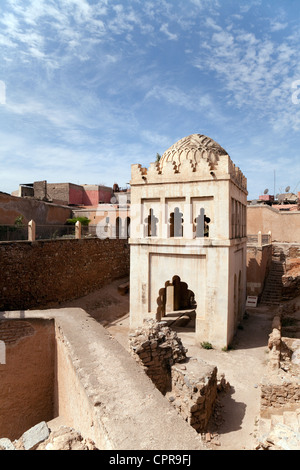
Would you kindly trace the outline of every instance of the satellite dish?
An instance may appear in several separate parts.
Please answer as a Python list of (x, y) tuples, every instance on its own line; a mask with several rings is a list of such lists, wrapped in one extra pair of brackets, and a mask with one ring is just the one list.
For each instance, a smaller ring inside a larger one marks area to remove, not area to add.
[(264, 192), (265, 195), (267, 195), (269, 191), (269, 189), (265, 189)]
[(287, 186), (285, 190), (285, 191), (287, 194), (290, 190), (290, 186)]

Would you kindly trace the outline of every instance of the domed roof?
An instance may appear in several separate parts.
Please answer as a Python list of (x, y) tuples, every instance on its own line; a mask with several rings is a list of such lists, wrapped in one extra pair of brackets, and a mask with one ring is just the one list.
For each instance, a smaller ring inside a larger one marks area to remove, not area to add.
[(227, 152), (216, 142), (207, 136), (199, 134), (193, 134), (181, 139), (164, 152), (160, 160), (160, 168), (163, 168), (166, 162), (175, 162), (178, 167), (183, 160), (190, 160), (195, 164), (204, 158), (213, 166), (217, 164), (221, 155), (227, 155)]

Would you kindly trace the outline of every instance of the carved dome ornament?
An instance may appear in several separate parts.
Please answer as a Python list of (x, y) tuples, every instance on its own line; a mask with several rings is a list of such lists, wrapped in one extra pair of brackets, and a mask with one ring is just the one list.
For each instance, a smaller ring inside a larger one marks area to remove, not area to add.
[(160, 160), (159, 165), (161, 169), (164, 167), (167, 162), (171, 162), (175, 163), (177, 168), (179, 168), (181, 163), (186, 160), (191, 161), (194, 165), (200, 162), (201, 159), (205, 159), (207, 162), (211, 170), (215, 170), (221, 155), (227, 155), (227, 152), (216, 142), (207, 136), (199, 134), (193, 134), (181, 139), (164, 152)]

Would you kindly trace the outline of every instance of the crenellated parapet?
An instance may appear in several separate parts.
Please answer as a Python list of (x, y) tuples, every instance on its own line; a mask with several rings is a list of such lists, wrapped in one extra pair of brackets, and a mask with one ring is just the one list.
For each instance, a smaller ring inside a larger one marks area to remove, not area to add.
[(131, 185), (163, 183), (173, 182), (202, 181), (224, 179), (230, 179), (242, 190), (247, 191), (247, 180), (241, 171), (232, 161), (228, 154), (221, 146), (211, 139), (205, 136), (198, 134), (194, 134), (181, 140), (169, 148), (162, 156), (159, 162), (151, 163), (149, 168), (144, 168), (139, 164), (132, 165), (132, 172)]

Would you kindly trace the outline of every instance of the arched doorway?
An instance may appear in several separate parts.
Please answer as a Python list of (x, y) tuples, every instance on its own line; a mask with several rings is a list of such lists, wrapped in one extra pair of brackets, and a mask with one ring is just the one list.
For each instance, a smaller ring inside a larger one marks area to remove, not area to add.
[(159, 294), (157, 300), (157, 306), (156, 319), (159, 321), (166, 321), (169, 326), (189, 327), (195, 330), (195, 322), (197, 305), (194, 292), (188, 288), (188, 284), (182, 281), (179, 276), (175, 275), (172, 279), (165, 282), (165, 286), (159, 290)]
[(117, 217), (116, 220), (116, 224), (115, 228), (116, 234), (116, 238), (122, 238), (122, 219), (119, 217)]

